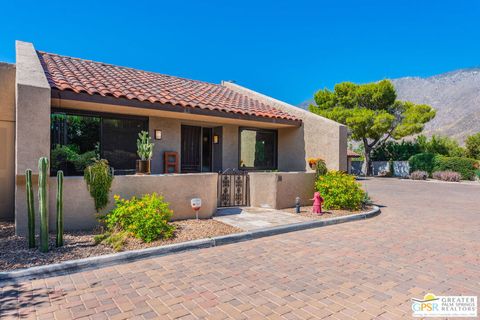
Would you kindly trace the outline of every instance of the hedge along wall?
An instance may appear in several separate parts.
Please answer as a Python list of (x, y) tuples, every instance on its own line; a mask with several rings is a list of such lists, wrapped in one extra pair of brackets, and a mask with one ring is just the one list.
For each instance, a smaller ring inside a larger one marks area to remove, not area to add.
[[(410, 167), (408, 161), (393, 161), (394, 172), (394, 176), (401, 177), (405, 177), (409, 175)], [(389, 168), (388, 161), (373, 161), (373, 174), (378, 175), (381, 171), (385, 171), (390, 172)], [(352, 161), (352, 174), (359, 175), (365, 175), (365, 172), (363, 170), (363, 161)]]

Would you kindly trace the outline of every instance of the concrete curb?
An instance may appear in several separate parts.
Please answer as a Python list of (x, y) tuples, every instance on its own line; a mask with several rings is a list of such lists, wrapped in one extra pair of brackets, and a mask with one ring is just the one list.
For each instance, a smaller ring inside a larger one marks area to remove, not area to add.
[(45, 277), (49, 277), (82, 270), (109, 266), (125, 262), (129, 262), (155, 256), (161, 256), (180, 252), (224, 245), (256, 239), (286, 233), (337, 224), (370, 218), (380, 214), (380, 208), (374, 205), (372, 210), (368, 212), (323, 220), (315, 220), (249, 231), (206, 239), (202, 239), (156, 247), (129, 251), (74, 260), (48, 265), (39, 266), (6, 272), (0, 272), (0, 282), (7, 281), (14, 281), (23, 278), (39, 276)]

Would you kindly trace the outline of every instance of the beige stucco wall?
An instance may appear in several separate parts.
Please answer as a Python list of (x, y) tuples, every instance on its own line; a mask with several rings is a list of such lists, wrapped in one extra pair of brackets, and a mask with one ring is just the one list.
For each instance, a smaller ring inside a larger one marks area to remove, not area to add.
[(223, 85), (238, 92), (249, 96), (300, 118), (303, 122), (301, 128), (285, 128), (279, 129), (278, 158), (278, 170), (283, 171), (310, 170), (306, 161), (307, 158), (314, 157), (320, 157), (325, 159), (328, 168), (347, 171), (347, 127), (331, 120), (319, 116), (307, 111), (272, 98), (230, 82), (224, 82)]
[(14, 201), (15, 179), (15, 99), (15, 65), (4, 63), (0, 63), (0, 220), (14, 220)]
[(250, 205), (257, 207), (268, 207), (277, 209), (281, 209), (295, 206), (295, 198), (299, 196), (301, 205), (311, 205), (314, 191), (315, 172), (253, 172), (249, 174), (250, 178)]
[[(170, 203), (170, 207), (174, 212), (173, 220), (195, 218), (195, 214), (190, 205), (190, 199), (197, 197), (202, 198), (202, 207), (199, 212), (199, 218), (209, 218), (215, 213), (217, 202), (217, 173), (200, 173), (196, 174), (135, 176), (116, 176), (113, 181), (109, 205), (101, 213), (108, 212), (114, 205), (113, 195), (117, 194), (125, 198), (129, 198), (155, 192), (164, 196), (165, 200)], [(64, 226), (66, 231), (90, 229), (98, 225), (93, 200), (88, 192), (83, 177), (65, 177), (64, 182)], [(57, 186), (57, 178), (51, 177), (49, 185), (49, 225), (51, 230), (55, 230), (56, 206), (55, 201)], [(37, 189), (35, 185), (35, 195)]]
[(235, 125), (223, 125), (223, 141), (222, 145), (223, 149), (222, 154), (223, 159), (222, 164), (223, 170), (229, 169), (238, 168), (238, 149), (239, 127)]
[[(15, 144), (15, 170), (16, 176), (20, 179), (25, 176), (25, 171), (28, 167), (33, 170), (34, 175), (38, 175), (38, 158), (45, 156), (49, 157), (50, 151), (50, 102), (51, 96), (50, 87), (44, 73), (36, 52), (32, 44), (23, 42), (17, 41), (16, 46), (16, 126), (15, 135), (16, 139)], [(17, 183), (15, 191), (15, 221), (17, 234), (25, 233), (26, 229), (26, 220), (27, 218), (24, 183)]]

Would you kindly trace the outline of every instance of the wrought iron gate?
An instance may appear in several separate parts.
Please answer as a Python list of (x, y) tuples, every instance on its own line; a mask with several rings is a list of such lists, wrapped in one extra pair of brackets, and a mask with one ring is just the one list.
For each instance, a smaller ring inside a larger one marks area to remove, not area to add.
[(245, 206), (249, 206), (250, 202), (249, 195), (249, 177), (247, 171), (232, 169), (228, 169), (223, 172), (219, 173), (218, 184), (218, 207)]

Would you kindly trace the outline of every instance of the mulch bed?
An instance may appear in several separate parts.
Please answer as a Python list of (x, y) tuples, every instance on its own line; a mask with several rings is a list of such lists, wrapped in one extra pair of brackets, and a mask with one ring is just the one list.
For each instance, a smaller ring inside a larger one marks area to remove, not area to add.
[[(55, 247), (55, 234), (50, 234), (50, 251), (46, 253), (39, 252), (38, 248), (32, 249), (28, 249), (28, 240), (24, 237), (15, 236), (14, 227), (14, 222), (0, 222), (0, 271), (5, 271), (42, 265), (57, 263), (64, 261), (84, 258), (108, 254), (116, 252), (111, 247), (101, 244), (95, 245), (93, 238), (95, 234), (99, 234), (99, 230), (89, 231), (65, 232), (64, 237), (64, 246), (59, 248)], [(187, 220), (171, 222), (177, 227), (173, 238), (166, 240), (159, 240), (149, 243), (143, 243), (137, 239), (129, 239), (125, 245), (123, 250), (132, 250), (165, 245), (199, 239), (207, 238), (241, 232), (242, 230), (211, 219), (204, 220)], [(37, 237), (37, 247), (39, 242)]]
[(361, 213), (367, 212), (373, 209), (369, 206), (363, 209), (359, 210), (322, 210), (323, 214), (321, 215), (312, 212), (312, 206), (305, 206), (301, 208), (299, 215), (295, 212), (295, 208), (282, 209), (282, 211), (288, 212), (302, 217), (309, 220), (325, 219), (344, 216)]

